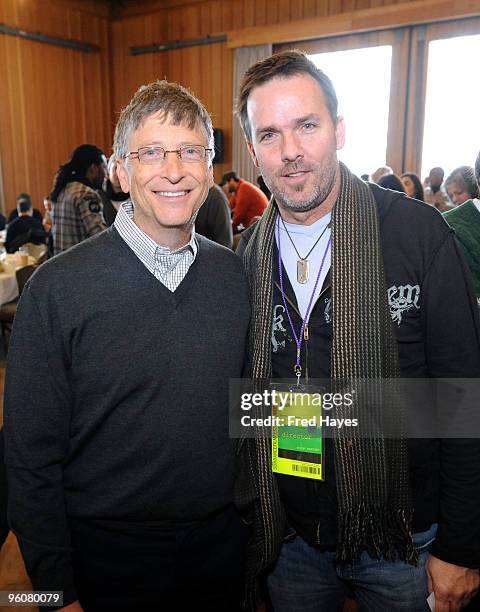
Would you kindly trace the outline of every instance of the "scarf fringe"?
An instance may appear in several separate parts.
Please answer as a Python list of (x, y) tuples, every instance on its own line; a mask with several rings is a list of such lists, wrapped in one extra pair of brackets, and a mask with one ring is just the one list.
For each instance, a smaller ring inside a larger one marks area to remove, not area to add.
[(416, 566), (418, 562), (418, 554), (413, 542), (410, 530), (412, 514), (409, 510), (361, 505), (346, 511), (339, 516), (339, 528), (338, 548), (336, 552), (338, 561), (349, 562), (360, 557), (361, 552), (365, 550), (373, 558), (391, 561), (401, 560)]

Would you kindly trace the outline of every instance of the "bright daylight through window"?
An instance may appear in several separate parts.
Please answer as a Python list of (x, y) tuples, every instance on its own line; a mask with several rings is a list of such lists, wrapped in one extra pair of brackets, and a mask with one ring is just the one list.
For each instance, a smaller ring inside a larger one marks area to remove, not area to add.
[(441, 166), (447, 175), (455, 168), (462, 165), (473, 166), (480, 147), (480, 122), (478, 108), (480, 97), (480, 80), (478, 76), (477, 66), (480, 55), (480, 35), (473, 35), (430, 41), (429, 49), (422, 162), (422, 179), (426, 176), (432, 167)]
[(339, 102), (339, 114), (344, 115), (346, 127), (346, 145), (338, 154), (339, 158), (358, 176), (364, 173), (369, 174), (385, 163), (386, 158), (392, 51), (392, 46), (379, 46), (309, 55), (310, 59), (330, 77), (335, 88)]

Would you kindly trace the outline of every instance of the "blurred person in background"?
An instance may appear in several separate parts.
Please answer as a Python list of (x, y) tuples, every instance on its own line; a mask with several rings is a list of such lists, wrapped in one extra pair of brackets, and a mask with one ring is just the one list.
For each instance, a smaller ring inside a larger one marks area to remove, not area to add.
[(231, 220), (231, 214), (228, 200), (222, 189), (218, 185), (214, 184), (209, 190), (207, 197), (204, 203), (198, 211), (195, 221), (195, 231), (209, 239), (230, 249), (233, 247), (233, 236)]
[(221, 182), (219, 183), (219, 187), (220, 187), (227, 198), (231, 212), (232, 210), (232, 213), (235, 205), (235, 194), (234, 190), (230, 189), (229, 185), (228, 185), (227, 181), (222, 178)]
[(378, 185), (386, 189), (389, 189), (403, 193), (406, 193), (403, 183), (397, 175), (392, 173), (393, 174), (388, 174), (381, 177), (377, 182)]
[[(444, 214), (445, 219), (454, 230), (462, 248), (467, 263), (472, 274), (477, 301), (480, 309), (480, 200), (477, 192), (476, 196), (468, 199), (454, 208)], [(477, 189), (480, 189), (480, 152), (476, 160), (474, 173)]]
[(48, 194), (43, 199), (44, 211), (44, 215), (42, 219), (42, 224), (47, 234), (50, 234), (52, 228), (53, 222), (52, 215), (53, 205)]
[(430, 171), (424, 182), (424, 202), (435, 207), (441, 212), (445, 212), (453, 207), (442, 185), (444, 177), (444, 170), (440, 167), (433, 167)]
[(250, 226), (255, 218), (261, 216), (268, 205), (268, 200), (265, 194), (255, 185), (244, 179), (241, 179), (236, 172), (232, 171), (223, 175), (222, 180), (226, 182), (230, 191), (234, 192), (235, 196), (235, 200), (232, 223), (234, 233)]
[(474, 199), (479, 197), (479, 191), (475, 176), (474, 169), (469, 166), (460, 166), (451, 172), (445, 182), (445, 188), (450, 199), (454, 206), (462, 204), (468, 200)]
[(420, 179), (416, 174), (409, 172), (401, 174), (401, 180), (404, 187), (406, 194), (410, 197), (424, 202), (424, 191)]
[(118, 178), (117, 171), (118, 161), (113, 154), (109, 158), (107, 166), (108, 174), (105, 181), (104, 191), (101, 193), (106, 194), (107, 198), (102, 197), (103, 211), (105, 221), (109, 227), (113, 222), (121, 202), (126, 201), (130, 196), (130, 194), (123, 192)]
[(379, 179), (384, 176), (386, 175), (393, 174), (393, 169), (389, 166), (385, 165), (378, 168), (371, 175), (371, 181), (378, 184)]
[(41, 222), (42, 220), (42, 214), (38, 209), (34, 208), (32, 204), (30, 195), (27, 193), (20, 193), (17, 197), (16, 208), (11, 211), (6, 222), (10, 223), (19, 216), (19, 206), (20, 202), (24, 200), (28, 201), (31, 205), (31, 209), (29, 215), (34, 217)]
[(42, 222), (47, 237), (46, 241), (48, 248), (48, 257), (53, 256), (53, 235), (52, 231), (53, 225), (53, 204), (48, 194), (43, 199), (44, 210), (45, 210)]
[(102, 200), (97, 190), (102, 188), (103, 183), (106, 173), (106, 159), (101, 149), (92, 144), (83, 144), (76, 148), (67, 162), (60, 167), (55, 178), (52, 192), (50, 196), (54, 206), (53, 211), (53, 238), (54, 254), (58, 254), (107, 228), (102, 212)]
[(40, 244), (45, 243), (47, 236), (42, 224), (42, 219), (33, 215), (31, 199), (24, 198), (19, 201), (18, 207), (18, 216), (8, 223), (5, 244), (6, 251), (12, 254), (25, 244), (29, 242), (36, 244)]

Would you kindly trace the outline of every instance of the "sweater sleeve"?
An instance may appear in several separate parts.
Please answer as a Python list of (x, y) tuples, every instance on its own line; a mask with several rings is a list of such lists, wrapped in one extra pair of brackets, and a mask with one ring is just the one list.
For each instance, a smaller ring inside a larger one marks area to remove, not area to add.
[[(477, 308), (470, 275), (453, 234), (451, 232), (438, 250), (425, 279), (423, 290), (423, 314), (426, 331), (426, 352), (430, 376), (437, 378), (480, 378), (480, 337)], [(480, 439), (441, 439), (440, 504), (439, 526), (436, 540), (431, 551), (433, 555), (445, 561), (456, 565), (475, 568), (480, 567), (480, 472)]]
[[(49, 323), (42, 317), (32, 290), (34, 278), (24, 289), (17, 311), (9, 350), (5, 390), (5, 459), (8, 482), (8, 511), (10, 526), (18, 540), (34, 590), (63, 591), (63, 606), (68, 605), (77, 599), (74, 586), (71, 559), (70, 536), (66, 512), (63, 484), (63, 463), (67, 455), (69, 444), (70, 410), (72, 401), (67, 376), (67, 368), (59, 329), (52, 333), (61, 323), (51, 312)], [(47, 297), (42, 295), (42, 304), (46, 311)]]

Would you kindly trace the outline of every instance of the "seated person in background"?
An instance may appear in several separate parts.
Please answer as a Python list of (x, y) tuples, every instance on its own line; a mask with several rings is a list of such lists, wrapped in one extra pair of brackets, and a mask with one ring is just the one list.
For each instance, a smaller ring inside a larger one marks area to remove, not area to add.
[(42, 216), (41, 212), (37, 209), (32, 207), (31, 198), (28, 193), (20, 193), (17, 198), (17, 207), (11, 211), (7, 221), (8, 225), (10, 223), (19, 216), (18, 208), (19, 204), (22, 200), (27, 200), (30, 204), (31, 210), (29, 214), (41, 222), (42, 222)]
[(42, 220), (32, 215), (32, 205), (30, 199), (21, 199), (17, 207), (18, 209), (18, 216), (8, 224), (5, 244), (6, 252), (11, 253), (16, 251), (22, 246), (28, 242), (39, 244), (45, 243), (46, 239), (46, 234), (42, 224)]
[(383, 176), (378, 179), (377, 184), (382, 187), (386, 189), (390, 189), (402, 193), (406, 193), (405, 189), (401, 180), (397, 175), (392, 173), (393, 174), (388, 174)]
[[(480, 199), (476, 198), (469, 199), (450, 211), (444, 213), (445, 218), (451, 227), (455, 228), (455, 232), (462, 248), (466, 261), (472, 274), (477, 301), (480, 308)], [(480, 190), (480, 152), (476, 158), (475, 169), (475, 177), (477, 186)]]
[(222, 181), (225, 181), (231, 191), (235, 192), (235, 206), (233, 212), (232, 224), (234, 233), (237, 231), (238, 226), (243, 226), (243, 230), (251, 225), (254, 217), (261, 216), (268, 205), (268, 200), (264, 193), (256, 186), (249, 182), (239, 177), (236, 172), (232, 171), (223, 175)]
[(405, 191), (408, 196), (417, 200), (424, 201), (424, 192), (423, 187), (419, 178), (416, 174), (408, 172), (401, 175), (401, 180)]
[(220, 187), (226, 196), (229, 204), (230, 210), (233, 212), (235, 205), (235, 194), (234, 190), (231, 189), (226, 181), (222, 178), (222, 180), (219, 184)]
[(452, 171), (445, 181), (445, 187), (449, 197), (454, 206), (458, 206), (471, 199), (478, 198), (479, 194), (478, 186), (476, 182), (473, 168), (469, 166), (461, 166)]
[(442, 187), (444, 175), (444, 170), (440, 167), (435, 167), (430, 170), (429, 176), (424, 180), (424, 202), (437, 208), (440, 212), (444, 212), (453, 208), (449, 200), (447, 195)]
[(199, 210), (195, 222), (195, 231), (209, 239), (231, 249), (233, 245), (233, 239), (230, 208), (227, 198), (220, 187), (214, 184), (209, 190), (206, 200)]

